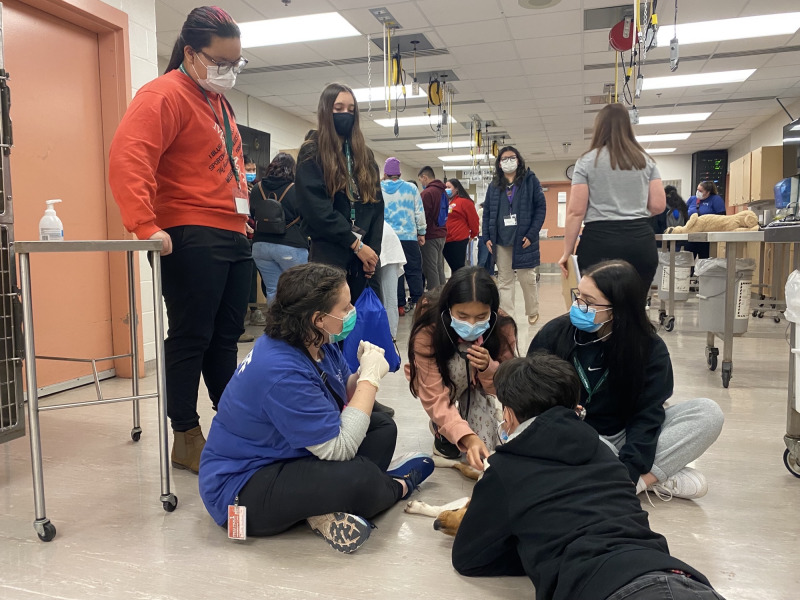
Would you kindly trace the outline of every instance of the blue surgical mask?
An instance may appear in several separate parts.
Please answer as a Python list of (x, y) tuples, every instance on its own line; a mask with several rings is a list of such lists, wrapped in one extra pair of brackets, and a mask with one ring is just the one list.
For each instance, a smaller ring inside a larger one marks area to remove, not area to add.
[(447, 188), (446, 187), (445, 192), (448, 198), (452, 198), (453, 196), (453, 191), (451, 188)]
[(255, 181), (256, 177), (256, 173), (252, 173), (248, 172), (246, 174), (246, 180), (248, 183), (252, 183)]
[(489, 319), (472, 324), (468, 322), (459, 320), (455, 318), (451, 315), (451, 326), (457, 335), (463, 340), (468, 342), (472, 342), (476, 340), (489, 329)]
[[(584, 313), (579, 307), (577, 302), (573, 302), (569, 313), (571, 323), (579, 330), (591, 333), (599, 330), (604, 324), (609, 322), (610, 320), (604, 321), (600, 323), (595, 323), (595, 317), (598, 310), (592, 307), (588, 307), (588, 312)], [(605, 308), (600, 311), (606, 311), (610, 310), (609, 308)]]
[(327, 315), (343, 321), (343, 328), (341, 332), (337, 334), (332, 334), (323, 329), (327, 333), (329, 334), (330, 343), (336, 343), (342, 341), (351, 333), (355, 326), (357, 318), (357, 312), (354, 306), (345, 316), (343, 319), (329, 314)]
[(499, 440), (501, 444), (505, 444), (508, 440), (509, 436), (508, 432), (503, 429), (503, 427), (505, 420), (499, 422), (497, 428)]

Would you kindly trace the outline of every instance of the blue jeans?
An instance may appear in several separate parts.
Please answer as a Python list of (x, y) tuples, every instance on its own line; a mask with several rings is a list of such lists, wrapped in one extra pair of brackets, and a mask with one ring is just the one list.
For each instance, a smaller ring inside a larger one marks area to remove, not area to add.
[(711, 588), (696, 580), (672, 573), (658, 571), (647, 573), (637, 578), (623, 587), (607, 598), (607, 600), (723, 600), (725, 599)]
[(285, 245), (262, 242), (255, 242), (252, 247), (252, 255), (266, 287), (266, 293), (268, 304), (274, 299), (276, 293), (278, 280), (281, 274), (291, 267), (308, 262), (308, 250)]

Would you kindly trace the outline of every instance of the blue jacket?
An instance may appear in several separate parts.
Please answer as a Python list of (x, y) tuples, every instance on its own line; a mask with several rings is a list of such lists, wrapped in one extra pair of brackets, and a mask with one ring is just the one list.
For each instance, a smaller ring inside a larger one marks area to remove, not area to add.
[[(536, 268), (540, 263), (539, 238), (539, 232), (544, 222), (546, 214), (546, 200), (540, 182), (529, 168), (527, 172), (523, 177), (515, 196), (515, 210), (517, 217), (517, 225), (516, 236), (513, 248), (512, 268), (517, 269)], [(506, 201), (505, 191), (492, 183), (487, 190), (484, 207), (483, 218), (483, 234), (485, 239), (491, 241), (493, 246), (497, 246), (498, 230), (498, 217), (500, 210), (500, 201)], [(531, 244), (526, 249), (522, 249), (523, 237), (527, 237)]]
[(381, 181), (385, 206), (384, 219), (391, 227), (402, 241), (416, 241), (418, 236), (423, 236), (426, 232), (426, 219), (421, 196), (416, 186), (411, 183), (399, 179), (397, 180), (385, 180)]
[(687, 203), (688, 207), (688, 216), (698, 212), (698, 216), (703, 216), (709, 214), (726, 214), (726, 210), (724, 200), (718, 195), (713, 195), (700, 201), (698, 207), (698, 200), (696, 196), (690, 197)]

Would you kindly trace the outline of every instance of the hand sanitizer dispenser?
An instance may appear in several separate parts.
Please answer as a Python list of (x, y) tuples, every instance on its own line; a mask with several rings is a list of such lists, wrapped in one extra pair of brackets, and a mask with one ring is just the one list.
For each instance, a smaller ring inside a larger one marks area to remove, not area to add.
[(39, 230), (40, 240), (45, 241), (64, 241), (63, 228), (63, 224), (56, 214), (53, 204), (62, 202), (61, 199), (46, 200), (47, 207), (44, 216), (40, 219), (39, 226)]

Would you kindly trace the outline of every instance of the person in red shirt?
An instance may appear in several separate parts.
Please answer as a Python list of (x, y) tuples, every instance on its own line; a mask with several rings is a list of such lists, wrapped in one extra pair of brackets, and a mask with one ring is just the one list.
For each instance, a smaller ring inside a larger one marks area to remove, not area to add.
[(443, 253), (452, 273), (465, 266), (467, 248), (470, 240), (477, 237), (480, 233), (480, 222), (474, 203), (458, 179), (453, 178), (447, 181), (445, 185), (445, 192), (450, 200), (449, 207), (449, 212), (446, 224), (447, 232)]
[(201, 373), (214, 409), (237, 365), (237, 341), (243, 332), (252, 270), (250, 245), (245, 234), (249, 205), (241, 139), (232, 109), (223, 94), (234, 86), (236, 76), (247, 63), (241, 54), (240, 29), (228, 13), (219, 8), (206, 6), (193, 9), (184, 23), (164, 74), (143, 86), (132, 101), (115, 134), (109, 155), (109, 181), (125, 227), (140, 239), (157, 239), (163, 242), (161, 261), (163, 294), (168, 316), (168, 336), (165, 342), (165, 369), (168, 413), (175, 436), (171, 458), (173, 466), (197, 473), (205, 441), (196, 408)]

